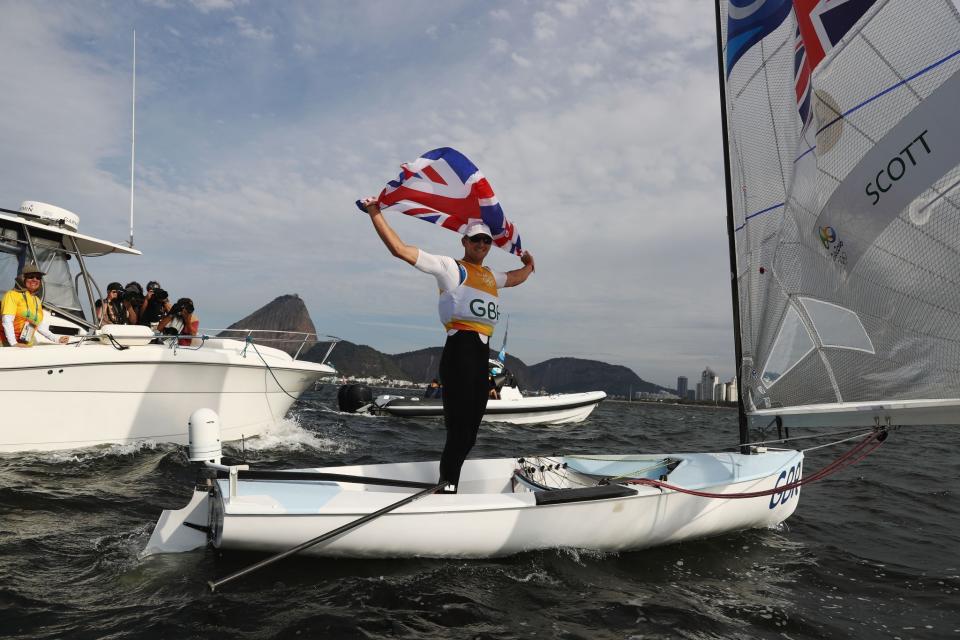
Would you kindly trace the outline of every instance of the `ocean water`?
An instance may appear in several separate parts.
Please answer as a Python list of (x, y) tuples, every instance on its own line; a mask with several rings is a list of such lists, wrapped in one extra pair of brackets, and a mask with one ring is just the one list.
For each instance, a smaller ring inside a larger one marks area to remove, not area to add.
[[(797, 512), (782, 526), (637, 552), (607, 554), (570, 550), (545, 551), (486, 561), (289, 559), (210, 593), (206, 584), (264, 556), (203, 550), (185, 554), (139, 558), (161, 510), (185, 505), (195, 476), (182, 447), (165, 444), (111, 446), (66, 452), (0, 456), (0, 637), (21, 638), (743, 638), (960, 638), (960, 428), (909, 427), (893, 432), (884, 445), (856, 466), (804, 488)], [(723, 450), (736, 443), (736, 415), (733, 411), (606, 402), (583, 424), (553, 427), (484, 425), (472, 458), (545, 453), (613, 453)], [(245, 443), (246, 459), (267, 468), (436, 459), (444, 437), (440, 421), (346, 415), (335, 412), (335, 389), (323, 388), (298, 401), (288, 421), (266, 437)], [(804, 465), (808, 476), (844, 451), (843, 446), (810, 452)]]

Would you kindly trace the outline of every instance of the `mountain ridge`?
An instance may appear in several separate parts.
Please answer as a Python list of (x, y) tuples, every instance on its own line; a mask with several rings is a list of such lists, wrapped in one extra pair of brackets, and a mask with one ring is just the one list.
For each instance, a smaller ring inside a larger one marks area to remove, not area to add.
[[(649, 393), (674, 392), (674, 390), (644, 380), (627, 367), (595, 360), (567, 357), (557, 357), (532, 365), (511, 354), (506, 354), (506, 367), (514, 374), (521, 389), (534, 391), (541, 390), (551, 393), (566, 393), (601, 390), (610, 395), (628, 396), (633, 393), (644, 392)], [(430, 347), (392, 355), (381, 352), (367, 345), (359, 345), (343, 340), (333, 349), (329, 360), (342, 375), (353, 377), (382, 377), (407, 380), (416, 383), (426, 383), (437, 376), (443, 347)], [(316, 361), (326, 353), (330, 343), (320, 343), (301, 357)], [(496, 352), (491, 350), (490, 356), (495, 358)]]
[[(627, 367), (596, 360), (560, 356), (530, 366), (514, 355), (507, 353), (505, 366), (514, 374), (521, 389), (533, 391), (542, 390), (552, 393), (563, 393), (601, 390), (610, 395), (626, 396), (636, 392), (656, 393), (673, 390), (644, 380)], [(298, 294), (286, 294), (278, 297), (227, 328), (220, 336), (244, 339), (248, 330), (273, 331), (271, 343), (261, 338), (268, 346), (275, 346), (293, 355), (300, 349), (299, 358), (320, 363), (328, 354), (330, 342), (303, 343), (302, 333), (316, 333), (315, 326), (303, 301)], [(393, 354), (384, 353), (374, 347), (341, 340), (330, 353), (328, 361), (343, 376), (410, 380), (415, 383), (425, 383), (438, 376), (442, 346), (434, 346)], [(491, 358), (497, 353), (491, 350)]]
[(248, 334), (269, 346), (283, 350), (292, 356), (309, 345), (304, 343), (304, 334), (316, 334), (316, 328), (302, 299), (296, 293), (281, 295), (220, 332), (217, 336), (244, 340)]

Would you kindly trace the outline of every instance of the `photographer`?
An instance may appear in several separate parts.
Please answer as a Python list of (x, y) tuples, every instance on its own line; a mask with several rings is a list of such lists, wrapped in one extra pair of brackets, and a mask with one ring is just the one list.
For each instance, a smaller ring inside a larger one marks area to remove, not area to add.
[(123, 293), (123, 286), (118, 282), (112, 282), (107, 287), (107, 295), (105, 299), (98, 299), (95, 304), (97, 317), (101, 326), (109, 324), (121, 325), (129, 323), (128, 315), (122, 299)]
[(139, 315), (139, 324), (150, 326), (157, 324), (171, 309), (171, 305), (168, 298), (168, 294), (157, 281), (150, 281), (147, 285), (147, 291), (140, 308)]
[[(199, 334), (199, 318), (194, 313), (194, 306), (192, 300), (188, 298), (180, 298), (170, 309), (168, 313), (159, 322), (157, 331), (166, 335), (194, 336)], [(178, 339), (178, 346), (190, 346), (197, 341), (190, 338), (182, 337)]]
[(122, 299), (128, 320), (128, 324), (139, 324), (140, 313), (144, 300), (143, 288), (138, 282), (133, 281), (125, 285), (122, 295)]

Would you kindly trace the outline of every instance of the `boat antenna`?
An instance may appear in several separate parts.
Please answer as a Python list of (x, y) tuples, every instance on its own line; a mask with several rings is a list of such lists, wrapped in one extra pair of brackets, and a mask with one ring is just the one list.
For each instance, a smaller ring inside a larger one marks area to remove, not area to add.
[(130, 201), (129, 214), (130, 220), (128, 245), (133, 249), (134, 243), (134, 188), (135, 166), (135, 122), (136, 100), (136, 33), (134, 28), (133, 33), (133, 54), (132, 77), (132, 104), (131, 127), (131, 155), (130, 178)]
[(720, 0), (715, 0), (715, 11), (719, 89), (723, 152), (728, 237), (735, 354), (735, 378), (737, 382), (738, 416), (740, 450), (742, 454), (749, 454), (749, 428), (743, 398), (746, 389), (743, 384), (741, 367), (742, 355), (740, 304), (732, 192), (731, 169), (730, 165), (726, 103), (725, 65), (724, 60)]

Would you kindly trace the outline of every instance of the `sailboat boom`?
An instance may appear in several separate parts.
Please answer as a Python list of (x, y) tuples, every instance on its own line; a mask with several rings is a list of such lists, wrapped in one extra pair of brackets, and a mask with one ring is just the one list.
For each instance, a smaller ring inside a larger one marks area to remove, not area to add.
[(859, 427), (925, 425), (949, 425), (960, 424), (960, 398), (946, 399), (932, 399), (866, 402), (855, 402), (802, 405), (782, 408), (759, 410), (748, 414), (751, 427), (765, 427), (779, 417), (783, 426), (788, 428), (809, 427)]

